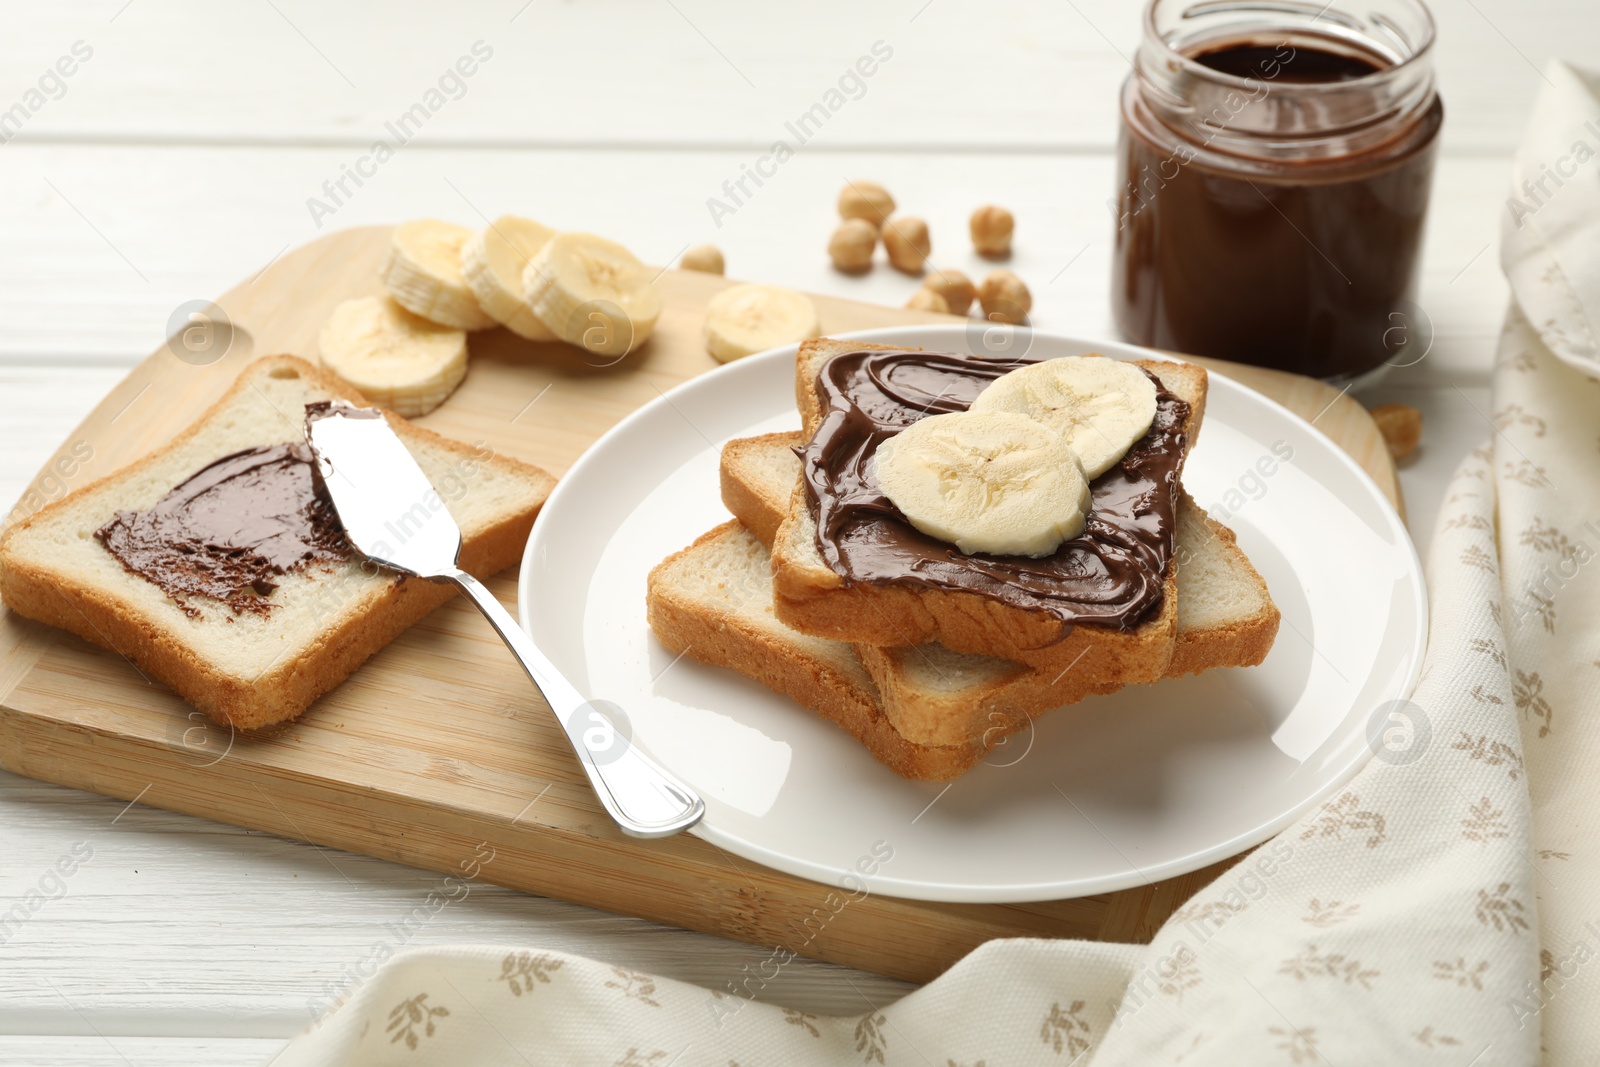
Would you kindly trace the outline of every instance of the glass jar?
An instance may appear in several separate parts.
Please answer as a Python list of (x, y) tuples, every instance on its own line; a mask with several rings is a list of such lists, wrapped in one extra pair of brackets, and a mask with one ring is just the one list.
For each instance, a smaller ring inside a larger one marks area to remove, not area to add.
[(1110, 203), (1116, 222), (1112, 304), (1118, 327), (1134, 343), (1288, 370), (1325, 379), (1350, 379), (1416, 351), (1414, 300), (1435, 149), (1443, 115), (1431, 63), (1434, 23), (1420, 0), (1335, 0), (1327, 5), (1278, 0), (1152, 0), (1144, 15), (1142, 40), (1122, 94), (1118, 192)]

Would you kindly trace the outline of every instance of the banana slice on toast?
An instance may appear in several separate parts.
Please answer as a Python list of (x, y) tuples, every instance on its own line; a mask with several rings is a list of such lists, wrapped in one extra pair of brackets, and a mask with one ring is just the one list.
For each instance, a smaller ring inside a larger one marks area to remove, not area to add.
[(1103, 356), (1057, 357), (1002, 375), (981, 392), (969, 410), (976, 412), (1012, 412), (1030, 417), (1059, 433), (1078, 457), (1086, 474), (1092, 480), (1119, 462), (1129, 449), (1148, 433), (1157, 411), (1157, 388), (1150, 376), (1137, 366)]
[(1051, 554), (1064, 541), (1082, 532), (1091, 502), (1088, 481), (1073, 453), (1058, 434), (1024, 415), (1007, 412), (982, 413), (968, 411), (925, 417), (881, 443), (874, 456), (875, 477), (883, 492), (917, 530), (955, 545), (961, 552), (1040, 557)]

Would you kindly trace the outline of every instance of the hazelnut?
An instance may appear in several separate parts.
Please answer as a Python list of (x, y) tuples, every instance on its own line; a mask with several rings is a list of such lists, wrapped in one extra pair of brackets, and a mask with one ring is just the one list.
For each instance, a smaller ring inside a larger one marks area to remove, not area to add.
[(1393, 403), (1371, 408), (1370, 414), (1384, 439), (1391, 456), (1396, 461), (1403, 460), (1414, 452), (1420, 441), (1423, 421), (1421, 411), (1412, 405)]
[(878, 226), (892, 214), (896, 206), (893, 198), (879, 183), (864, 181), (848, 182), (840, 192), (838, 199), (838, 210), (841, 218), (862, 218)]
[(933, 312), (948, 313), (952, 310), (942, 294), (925, 286), (918, 289), (907, 302), (906, 308)]
[(951, 269), (931, 268), (924, 280), (924, 286), (943, 297), (951, 313), (958, 315), (966, 315), (977, 295), (977, 290), (973, 282), (962, 272)]
[(927, 225), (922, 219), (911, 216), (897, 216), (886, 221), (882, 237), (891, 265), (908, 274), (919, 275), (923, 272), (931, 247), (931, 243)]
[(984, 319), (1017, 325), (1024, 324), (1031, 308), (1031, 294), (1023, 281), (1013, 272), (1006, 270), (994, 270), (986, 276), (978, 291), (978, 299), (981, 305)]
[(878, 237), (878, 231), (871, 223), (859, 218), (848, 218), (837, 227), (829, 241), (828, 252), (838, 270), (849, 273), (859, 273), (870, 269)]
[(979, 254), (988, 258), (1001, 258), (1009, 255), (1014, 227), (1014, 217), (1007, 209), (994, 205), (984, 205), (973, 212), (969, 224), (972, 243)]
[(719, 275), (725, 274), (725, 264), (723, 254), (715, 245), (706, 244), (691, 248), (684, 252), (680, 259), (680, 268)]

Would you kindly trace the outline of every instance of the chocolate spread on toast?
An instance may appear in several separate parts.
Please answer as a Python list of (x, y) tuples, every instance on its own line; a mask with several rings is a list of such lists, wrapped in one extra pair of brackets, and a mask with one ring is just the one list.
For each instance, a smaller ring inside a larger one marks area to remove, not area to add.
[(884, 440), (925, 416), (966, 410), (989, 382), (1038, 360), (992, 359), (923, 352), (863, 351), (836, 355), (823, 366), (815, 388), (824, 414), (812, 441), (800, 451), (808, 506), (817, 525), (816, 544), (826, 564), (848, 582), (901, 584), (974, 593), (1020, 608), (1045, 611), (1068, 623), (1084, 622), (1124, 630), (1133, 629), (1160, 606), (1175, 539), (1175, 513), (1180, 474), (1188, 443), (1184, 428), (1190, 405), (1157, 383), (1157, 412), (1150, 430), (1116, 465), (1091, 482), (1092, 505), (1083, 534), (1064, 542), (1053, 555), (1041, 558), (969, 554), (914, 529), (877, 485), (873, 473), (873, 455)]
[(283, 574), (348, 558), (351, 552), (327, 494), (316, 474), (313, 456), (307, 444), (299, 442), (248, 449), (220, 458), (179, 484), (146, 511), (119, 511), (95, 535), (128, 571), (156, 584), (193, 616), (200, 614), (186, 598), (198, 596), (224, 602), (236, 613), (267, 613), (272, 605), (267, 599)]

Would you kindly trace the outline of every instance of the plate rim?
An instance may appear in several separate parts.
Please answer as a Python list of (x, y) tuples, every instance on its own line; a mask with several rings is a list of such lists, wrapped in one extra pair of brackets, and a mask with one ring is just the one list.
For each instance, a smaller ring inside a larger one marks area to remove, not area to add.
[[(1324, 785), (1281, 813), (1227, 839), (1156, 864), (1092, 878), (1013, 884), (1003, 887), (899, 879), (882, 871), (870, 880), (874, 893), (906, 899), (945, 903), (1032, 903), (1112, 893), (1188, 874), (1240, 854), (1271, 839), (1350, 782), (1376, 754), (1368, 743), (1329, 776)], [(531, 608), (537, 598), (532, 587), (533, 560), (551, 525), (546, 516), (562, 514), (567, 496), (581, 493), (584, 472), (616, 439), (664, 409), (676, 409), (675, 399), (720, 378), (751, 372), (752, 365), (794, 358), (800, 346), (792, 344), (764, 351), (687, 379), (636, 408), (589, 445), (559, 479), (532, 528), (517, 571), (517, 619), (524, 631), (534, 637)], [(1421, 676), (1431, 622), (1425, 572), (1414, 542), (1396, 508), (1372, 476), (1348, 452), (1302, 416), (1237, 379), (1207, 367), (1207, 373), (1256, 402), (1267, 405), (1318, 441), (1368, 490), (1404, 555), (1406, 573), (1413, 579), (1412, 608), (1419, 622), (1412, 637), (1411, 657), (1396, 700), (1410, 699)], [(843, 871), (764, 847), (754, 840), (718, 829), (708, 817), (689, 831), (696, 836), (779, 872), (830, 885)], [(1121, 342), (1077, 337), (1055, 331), (1035, 329), (1031, 336), (1066, 345), (1099, 349), (1116, 358), (1187, 362), (1181, 356)], [(879, 341), (912, 331), (965, 339), (969, 327), (958, 324), (909, 324), (830, 334), (838, 340)]]

